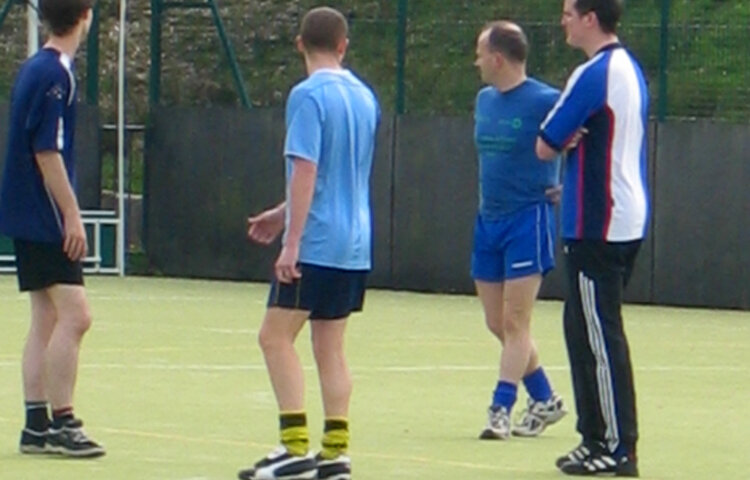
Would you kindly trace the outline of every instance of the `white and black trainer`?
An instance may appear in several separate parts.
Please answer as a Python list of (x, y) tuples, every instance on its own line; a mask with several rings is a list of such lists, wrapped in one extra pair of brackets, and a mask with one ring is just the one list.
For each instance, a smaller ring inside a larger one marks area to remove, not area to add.
[(47, 430), (41, 431), (36, 431), (25, 427), (22, 431), (19, 443), (19, 452), (25, 454), (42, 454), (51, 453), (47, 446)]
[(499, 406), (493, 406), (488, 409), (488, 421), (486, 426), (479, 435), (479, 438), (485, 440), (504, 440), (509, 438), (510, 436), (511, 425), (509, 412), (505, 407)]
[(340, 455), (332, 459), (324, 459), (320, 453), (315, 457), (317, 466), (318, 473), (317, 480), (351, 480), (351, 458), (345, 455)]
[(83, 424), (81, 420), (72, 418), (63, 425), (58, 427), (50, 426), (46, 439), (46, 447), (49, 452), (61, 454), (65, 456), (77, 458), (90, 458), (99, 457), (105, 455), (105, 449), (100, 445), (86, 436), (82, 428)]
[(512, 434), (516, 436), (529, 437), (535, 437), (542, 433), (546, 427), (557, 422), (567, 414), (567, 410), (561, 397), (554, 392), (549, 400), (541, 402), (535, 401), (531, 398), (528, 399), (527, 407), (524, 411), (519, 422), (512, 427)]
[(582, 442), (581, 444), (566, 454), (558, 458), (555, 463), (557, 468), (561, 468), (563, 464), (571, 462), (581, 462), (593, 453), (598, 453), (604, 450), (604, 445), (585, 443), (587, 442)]
[(317, 478), (317, 467), (315, 457), (310, 453), (304, 456), (295, 456), (288, 452), (285, 447), (281, 446), (275, 449), (265, 457), (259, 461), (251, 468), (239, 472), (237, 477), (241, 480), (313, 480)]
[(569, 459), (561, 463), (558, 467), (562, 473), (575, 476), (595, 476), (638, 477), (639, 473), (636, 459), (626, 456), (622, 456), (618, 458), (607, 452), (592, 452), (580, 459), (576, 455), (574, 460)]

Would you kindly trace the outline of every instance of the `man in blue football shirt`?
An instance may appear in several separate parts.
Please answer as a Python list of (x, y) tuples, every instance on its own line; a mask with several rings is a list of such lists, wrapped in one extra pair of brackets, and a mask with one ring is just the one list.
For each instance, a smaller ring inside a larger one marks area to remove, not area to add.
[[(538, 126), (558, 99), (559, 91), (526, 75), (528, 40), (520, 27), (508, 21), (499, 21), (486, 26), (478, 37), (476, 63), (483, 81), (489, 84), (477, 96), (475, 118), (475, 141), (479, 156), (480, 204), (476, 224), (471, 270), (489, 329), (502, 343), (499, 377), (488, 413), (488, 423), (479, 436), (483, 439), (506, 439), (511, 435), (538, 436), (547, 425), (557, 422), (566, 412), (562, 399), (553, 392), (547, 376), (541, 366), (538, 351), (531, 337), (530, 326), (532, 311), (543, 277), (554, 265), (555, 222), (553, 206), (547, 192), (556, 193), (559, 162), (542, 162), (534, 151)], [(522, 380), (529, 394), (528, 406), (519, 423), (511, 427), (510, 414), (516, 401), (518, 385)]]
[[(103, 448), (84, 434), (81, 421), (73, 416), (73, 395), (77, 373), (80, 344), (92, 321), (83, 285), (81, 262), (87, 251), (87, 242), (75, 193), (75, 166), (73, 150), (77, 92), (72, 60), (91, 23), (93, 0), (41, 0), (40, 12), (51, 33), (49, 40), (40, 51), (22, 65), (12, 89), (8, 143), (2, 185), (0, 189), (0, 232), (14, 240), (19, 289), (30, 292), (31, 308), (31, 325), (22, 360), (26, 421), (20, 440), (20, 452), (29, 454), (53, 452), (73, 457), (97, 457), (105, 453)], [(50, 424), (47, 401), (52, 406), (52, 420)]]
[[(345, 480), (350, 478), (348, 411), (352, 386), (343, 348), (347, 319), (352, 312), (360, 311), (363, 305), (366, 275), (371, 268), (371, 219), (369, 185), (379, 113), (379, 107), (373, 92), (341, 64), (348, 45), (346, 21), (341, 12), (322, 6), (309, 11), (303, 19), (297, 45), (305, 60), (308, 78), (293, 88), (287, 101), (285, 155), (287, 184), (285, 203), (249, 219), (249, 238), (263, 244), (271, 243), (283, 230), (282, 249), (277, 260), (266, 315), (258, 336), (280, 412), (281, 446), (251, 468), (238, 473), (241, 479), (310, 478)], [(302, 366), (294, 348), (294, 341), (308, 318), (311, 322), (313, 350), (319, 375), (325, 418), (322, 450), (314, 457), (309, 451), (309, 438), (303, 397), (304, 387)]]
[(621, 311), (623, 291), (629, 280), (648, 222), (647, 166), (648, 88), (640, 65), (619, 42), (616, 31), (623, 9), (623, 0), (564, 0), (562, 22), (569, 45), (584, 51), (590, 59), (573, 72), (560, 99), (542, 125), (536, 149), (541, 158), (554, 158), (570, 136), (583, 127), (588, 132), (568, 157), (562, 201), (562, 227), (568, 284), (564, 313), (565, 338), (569, 356), (578, 417), (577, 428), (582, 437), (581, 445), (557, 460), (556, 465), (563, 473), (573, 475), (609, 475), (635, 477), (639, 475), (636, 452), (638, 434), (633, 372)]

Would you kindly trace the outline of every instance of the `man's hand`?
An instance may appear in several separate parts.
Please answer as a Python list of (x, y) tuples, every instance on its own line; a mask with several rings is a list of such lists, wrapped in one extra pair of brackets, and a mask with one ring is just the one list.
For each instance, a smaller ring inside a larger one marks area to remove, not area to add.
[(285, 245), (282, 249), (275, 265), (275, 273), (277, 278), (280, 283), (291, 283), (295, 280), (301, 278), (301, 273), (298, 269), (297, 264), (299, 257), (299, 245)]
[(248, 238), (260, 244), (267, 245), (274, 241), (284, 229), (284, 207), (275, 207), (275, 208), (267, 210), (256, 216), (248, 218)]
[(557, 186), (550, 187), (545, 190), (545, 195), (549, 203), (556, 205), (560, 203), (562, 192), (562, 185), (555, 185)]
[(584, 135), (589, 133), (585, 127), (581, 127), (573, 136), (568, 143), (564, 146), (564, 151), (568, 151), (573, 149), (577, 147)]
[(64, 235), (63, 250), (70, 260), (75, 262), (83, 259), (86, 255), (88, 248), (86, 234), (80, 216), (75, 215), (64, 219)]

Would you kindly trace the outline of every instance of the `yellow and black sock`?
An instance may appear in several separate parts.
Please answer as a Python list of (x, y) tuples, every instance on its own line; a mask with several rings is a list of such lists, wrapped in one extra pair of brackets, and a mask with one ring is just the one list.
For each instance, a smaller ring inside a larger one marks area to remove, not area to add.
[(280, 434), (281, 442), (290, 454), (297, 456), (303, 456), (307, 454), (309, 449), (309, 433), (307, 425), (306, 416), (304, 410), (299, 412), (282, 412), (279, 417), (280, 421)]
[(350, 436), (347, 417), (330, 417), (325, 419), (324, 434), (322, 441), (322, 447), (321, 456), (325, 459), (333, 459), (343, 454), (347, 454)]

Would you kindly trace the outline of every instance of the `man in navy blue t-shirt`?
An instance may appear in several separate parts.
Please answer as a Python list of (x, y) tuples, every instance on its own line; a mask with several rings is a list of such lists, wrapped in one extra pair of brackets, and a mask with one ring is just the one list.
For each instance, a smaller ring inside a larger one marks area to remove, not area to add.
[[(476, 222), (471, 270), (484, 311), (487, 326), (502, 343), (499, 376), (488, 412), (488, 423), (479, 436), (483, 439), (508, 439), (511, 433), (520, 436), (537, 436), (549, 425), (558, 421), (566, 412), (562, 399), (554, 392), (540, 362), (538, 352), (530, 334), (531, 313), (544, 275), (554, 267), (555, 222), (553, 205), (546, 195), (548, 191), (555, 191), (558, 181), (559, 162), (543, 162), (535, 154), (537, 128), (559, 97), (559, 91), (526, 75), (527, 39), (520, 27), (506, 20), (489, 24), (481, 33), (477, 42), (477, 59), (475, 63), (487, 85), (477, 96), (475, 118), (475, 141), (479, 157), (480, 205)], [(529, 394), (528, 407), (518, 424), (511, 426), (510, 413), (516, 401), (518, 385), (522, 380)]]
[[(49, 40), (40, 51), (23, 64), (16, 78), (11, 97), (8, 145), (0, 195), (0, 232), (14, 240), (19, 289), (30, 293), (32, 319), (23, 359), (23, 379), (26, 408), (26, 423), (21, 435), (20, 448), (21, 453), (57, 453), (76, 458), (101, 456), (105, 453), (103, 448), (84, 434), (81, 421), (74, 417), (72, 404), (81, 339), (92, 323), (83, 283), (81, 261), (87, 250), (87, 242), (75, 193), (74, 137), (76, 90), (73, 59), (91, 24), (93, 0), (41, 0), (40, 12), (51, 33)], [(52, 411), (51, 423), (48, 414), (48, 402)]]

